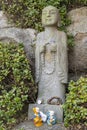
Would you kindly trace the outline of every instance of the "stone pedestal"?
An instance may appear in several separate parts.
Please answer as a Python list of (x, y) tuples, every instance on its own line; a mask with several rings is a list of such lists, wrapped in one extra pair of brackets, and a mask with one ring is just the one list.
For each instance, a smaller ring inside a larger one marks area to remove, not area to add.
[(58, 122), (63, 122), (63, 109), (61, 105), (56, 105), (42, 104), (38, 105), (40, 104), (29, 104), (28, 114), (28, 118), (29, 120), (33, 118), (33, 113), (34, 115), (32, 108), (35, 107), (39, 107), (40, 108), (40, 112), (41, 110), (45, 115), (49, 109), (50, 110), (51, 110), (55, 112), (57, 119)]

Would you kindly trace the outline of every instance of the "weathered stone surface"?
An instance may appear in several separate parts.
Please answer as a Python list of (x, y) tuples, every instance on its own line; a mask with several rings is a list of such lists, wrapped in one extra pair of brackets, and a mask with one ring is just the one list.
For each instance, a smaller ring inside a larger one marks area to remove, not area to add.
[(34, 40), (36, 36), (36, 31), (33, 29), (28, 28), (26, 29), (17, 28), (10, 24), (9, 24), (7, 19), (4, 13), (2, 12), (4, 11), (0, 11), (0, 41), (4, 42), (8, 42), (23, 43), (24, 44), (26, 53), (28, 58), (34, 58), (34, 53), (32, 45)]
[(22, 123), (21, 123), (18, 125), (13, 129), (11, 130), (17, 130), (21, 129), (26, 130), (68, 130), (68, 129), (64, 127), (63, 123), (61, 124), (57, 124), (52, 126), (48, 126), (45, 122), (43, 126), (39, 127), (35, 127), (33, 123), (33, 121), (26, 121)]
[(69, 51), (69, 61), (70, 67), (69, 65), (70, 69), (71, 70), (75, 72), (76, 71), (86, 72), (85, 71), (87, 72), (87, 33), (82, 34), (84, 33), (80, 34), (82, 33), (80, 33), (76, 35), (75, 38), (75, 45), (72, 50)]
[(34, 51), (33, 53), (32, 43), (35, 37), (35, 32), (36, 34), (35, 30), (31, 29), (23, 29), (12, 27), (10, 28), (4, 28), (0, 29), (0, 41), (4, 42), (8, 42), (23, 43), (24, 44), (26, 53), (28, 57), (32, 57), (30, 58), (34, 57)]
[(3, 12), (4, 11), (0, 11), (0, 30), (1, 28), (12, 27), (14, 25), (9, 24), (7, 19)]
[(75, 40), (75, 46), (73, 47), (71, 47), (73, 48), (69, 50), (69, 71), (74, 73), (74, 77), (76, 73), (76, 75), (77, 77), (81, 75), (87, 74), (87, 7), (83, 7), (83, 8), (76, 9), (69, 12), (69, 15), (68, 15), (72, 22), (70, 26), (67, 28), (68, 32), (68, 34), (72, 34), (74, 36)]
[(61, 105), (56, 105), (42, 104), (38, 105), (40, 104), (29, 104), (28, 115), (28, 119), (32, 119), (32, 118), (34, 114), (32, 108), (37, 107), (41, 108), (40, 109), (40, 112), (41, 110), (44, 114), (48, 113), (46, 112), (50, 110), (55, 112), (57, 119), (58, 122), (63, 122), (63, 109)]
[(71, 11), (68, 13), (69, 19), (71, 19), (72, 24), (71, 22), (71, 24), (67, 29), (67, 30), (69, 34), (73, 34), (74, 37), (77, 33), (83, 33), (87, 32), (87, 7), (83, 7), (81, 8), (75, 9)]

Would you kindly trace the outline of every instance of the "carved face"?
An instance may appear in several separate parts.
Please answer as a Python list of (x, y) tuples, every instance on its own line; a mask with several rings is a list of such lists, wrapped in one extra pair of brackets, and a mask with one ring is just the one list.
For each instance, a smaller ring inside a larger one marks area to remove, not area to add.
[(37, 114), (39, 113), (39, 108), (38, 107), (34, 107), (33, 110), (34, 113)]
[(58, 9), (52, 6), (47, 6), (49, 7), (44, 8), (42, 12), (42, 22), (43, 26), (50, 26), (57, 25), (58, 21)]

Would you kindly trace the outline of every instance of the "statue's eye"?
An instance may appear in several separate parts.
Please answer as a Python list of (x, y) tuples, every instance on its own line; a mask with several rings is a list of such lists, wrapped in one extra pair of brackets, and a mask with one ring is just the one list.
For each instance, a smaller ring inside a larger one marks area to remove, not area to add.
[(41, 14), (43, 15), (52, 14), (56, 14), (56, 11), (54, 10), (48, 10), (50, 11), (45, 11)]
[(50, 11), (51, 14), (55, 14), (57, 12), (55, 11)]

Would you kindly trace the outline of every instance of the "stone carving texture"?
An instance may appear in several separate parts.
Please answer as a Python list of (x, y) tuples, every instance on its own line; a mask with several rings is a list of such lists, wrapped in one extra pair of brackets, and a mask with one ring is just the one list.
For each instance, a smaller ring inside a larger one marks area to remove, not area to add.
[(69, 51), (69, 69), (70, 71), (75, 73), (75, 72), (77, 73), (78, 71), (79, 75), (82, 75), (82, 73), (87, 74), (87, 7), (84, 7), (70, 11), (68, 15), (72, 22), (70, 26), (67, 29), (68, 33), (73, 35), (75, 39), (75, 45), (72, 49), (72, 50)]
[(44, 103), (47, 103), (47, 100), (51, 98), (52, 97), (57, 96), (62, 99), (62, 102), (64, 102), (65, 98), (65, 85), (67, 82), (67, 75), (68, 71), (67, 62), (68, 64), (67, 57), (67, 43), (66, 34), (63, 32), (57, 30), (57, 25), (59, 17), (58, 16), (58, 11), (55, 7), (51, 6), (47, 6), (49, 7), (44, 8), (42, 12), (42, 23), (45, 28), (44, 32), (39, 33), (37, 36), (36, 46), (35, 57), (35, 61), (36, 77), (36, 81), (38, 84), (39, 89), (38, 90), (38, 99), (43, 100), (44, 100)]

